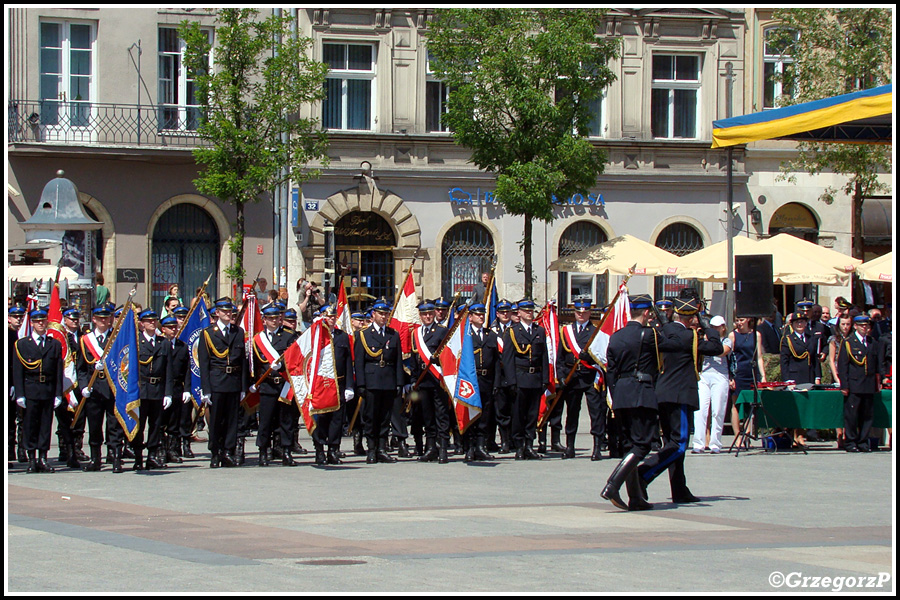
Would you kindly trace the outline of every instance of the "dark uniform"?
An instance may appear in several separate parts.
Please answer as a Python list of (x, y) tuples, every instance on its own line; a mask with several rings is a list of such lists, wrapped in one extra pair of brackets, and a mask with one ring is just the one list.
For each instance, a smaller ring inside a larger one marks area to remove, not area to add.
[[(482, 407), (482, 414), (466, 434), (471, 436), (475, 444), (470, 444), (466, 457), (467, 460), (492, 460), (493, 458), (489, 453), (489, 442), (493, 442), (496, 428), (496, 399), (500, 389), (502, 367), (500, 360), (500, 353), (497, 334), (487, 327), (473, 328), (472, 337), (476, 371)], [(484, 304), (476, 303), (469, 308), (470, 313), (485, 313)]]
[[(500, 372), (500, 386), (495, 397), (494, 410), (496, 428), (500, 435), (500, 447), (495, 446), (496, 436), (495, 429), (492, 428), (487, 437), (487, 444), (486, 449), (490, 451), (499, 450), (501, 454), (510, 452), (511, 442), (511, 411), (514, 398), (514, 389), (505, 382), (502, 366), (498, 363), (498, 368)], [(498, 351), (502, 356), (503, 350), (503, 337), (506, 330), (514, 323), (509, 319), (504, 325), (498, 317), (490, 326), (491, 330), (497, 335)], [(497, 303), (497, 312), (512, 310), (512, 304), (504, 299)]]
[[(203, 395), (209, 398), (209, 448), (212, 456), (210, 466), (215, 469), (222, 464), (236, 467), (235, 456), (241, 397), (249, 387), (249, 369), (246, 355), (243, 329), (234, 324), (228, 325), (223, 332), (218, 322), (204, 329), (198, 345), (198, 359)], [(228, 297), (216, 301), (216, 310), (233, 310), (233, 305)]]
[[(340, 456), (340, 446), (342, 434), (342, 427), (346, 402), (345, 391), (354, 389), (353, 372), (353, 363), (350, 348), (350, 337), (343, 331), (336, 328), (332, 330), (332, 354), (334, 362), (335, 375), (338, 382), (338, 396), (341, 407), (337, 410), (315, 415), (316, 427), (313, 432), (313, 439), (316, 451), (316, 463), (320, 465), (327, 464), (337, 465), (342, 463)], [(332, 314), (334, 309), (329, 306), (323, 311)], [(324, 450), (328, 448), (326, 455)]]
[[(88, 460), (82, 449), (85, 430), (85, 414), (83, 410), (73, 425), (74, 410), (63, 397), (64, 402), (54, 410), (57, 421), (57, 434), (59, 449), (59, 460), (66, 463), (69, 468), (80, 468), (79, 460)], [(64, 361), (64, 367), (75, 362), (81, 335), (80, 330), (73, 331), (64, 330), (68, 352)], [(77, 404), (81, 399), (81, 392), (76, 380), (71, 391)], [(63, 312), (63, 316), (77, 320), (80, 315), (76, 309), (69, 309)]]
[[(24, 412), (16, 403), (13, 380), (9, 377), (8, 384), (8, 457), (17, 456), (18, 462), (27, 462), (28, 460), (25, 450), (24, 442), (23, 417)], [(7, 373), (12, 373), (15, 357), (14, 347), (18, 339), (18, 330), (14, 324), (8, 324), (8, 366)], [(16, 306), (9, 308), (8, 317), (19, 319), (24, 317), (26, 311), (23, 307)]]
[[(639, 472), (644, 488), (664, 470), (668, 469), (673, 502), (678, 503), (699, 501), (687, 489), (684, 472), (684, 456), (690, 436), (690, 425), (693, 421), (693, 412), (699, 408), (699, 397), (698, 382), (704, 356), (719, 356), (724, 350), (716, 329), (710, 327), (704, 332), (690, 328), (677, 320), (662, 327), (667, 340), (666, 348), (663, 352), (663, 368), (656, 382), (659, 418), (663, 434), (663, 447), (639, 467)], [(675, 313), (681, 317), (699, 314), (699, 304), (692, 300), (677, 299)], [(678, 346), (673, 349), (668, 342)]]
[[(400, 394), (405, 374), (403, 370), (400, 338), (398, 332), (386, 325), (380, 329), (374, 324), (358, 332), (355, 340), (354, 355), (354, 369), (357, 389), (363, 403), (361, 410), (366, 413), (363, 420), (364, 432), (368, 446), (367, 463), (384, 462), (397, 462), (387, 452), (387, 439), (389, 434), (390, 414), (396, 397)], [(390, 307), (385, 301), (378, 301), (373, 310), (385, 313), (390, 313)]]
[[(149, 336), (142, 330), (138, 335), (140, 404), (139, 419), (139, 426), (131, 443), (135, 455), (134, 470), (144, 470), (143, 449), (148, 448), (146, 468), (161, 468), (165, 466), (165, 455), (161, 452), (162, 437), (163, 400), (165, 396), (167, 364), (169, 353), (165, 338), (157, 335)], [(158, 317), (154, 310), (148, 309), (140, 313), (139, 320), (156, 322)], [(147, 432), (146, 445), (144, 440), (145, 431)]]
[[(184, 340), (176, 338), (164, 342), (169, 354), (167, 363), (165, 396), (172, 399), (171, 407), (164, 410), (162, 419), (166, 440), (166, 461), (178, 463), (183, 462), (183, 456), (191, 457), (190, 444), (192, 429), (192, 399), (190, 395), (191, 381), (190, 358), (190, 349)], [(177, 327), (177, 320), (172, 315), (161, 320), (161, 325), (170, 325)], [(185, 391), (189, 395), (185, 403)]]
[[(62, 403), (63, 387), (63, 351), (60, 342), (47, 333), (41, 336), (35, 334), (17, 340), (14, 347), (15, 359), (13, 363), (12, 377), (18, 403), (24, 403), (24, 441), (29, 464), (27, 472), (54, 472), (48, 462), (47, 455), (50, 445), (54, 403)], [(30, 315), (32, 322), (40, 319), (47, 320), (47, 311), (35, 310)]]
[[(106, 443), (113, 462), (113, 472), (122, 472), (122, 456), (125, 439), (124, 431), (116, 416), (114, 395), (105, 370), (100, 370), (88, 395), (83, 401), (89, 433), (90, 463), (85, 467), (85, 471), (99, 471), (101, 467), (101, 451), (104, 440), (103, 426), (104, 416), (106, 423)], [(89, 384), (95, 370), (96, 363), (102, 355), (103, 349), (107, 344), (111, 329), (102, 334), (97, 329), (81, 337), (76, 364), (79, 388), (83, 391)], [(101, 306), (93, 310), (93, 316), (110, 316), (111, 312), (109, 306)]]
[[(258, 466), (267, 466), (269, 462), (268, 452), (273, 432), (278, 431), (280, 436), (280, 442), (283, 449), (282, 462), (284, 466), (293, 466), (297, 464), (291, 453), (294, 414), (290, 409), (290, 405), (279, 401), (287, 381), (283, 365), (280, 370), (272, 370), (257, 386), (260, 397), (259, 408), (259, 425), (256, 443), (259, 450)], [(271, 331), (265, 329), (255, 336), (253, 344), (253, 359), (255, 377), (260, 377), (269, 370), (272, 364), (269, 360), (276, 361), (288, 349), (294, 336), (293, 332), (285, 331), (281, 326)], [(269, 306), (264, 311), (264, 316), (278, 315), (282, 312), (275, 306)]]
[[(802, 334), (798, 333), (791, 327), (781, 340), (780, 351), (781, 381), (793, 381), (797, 384), (815, 383), (815, 379), (821, 378), (821, 365), (818, 358), (817, 338), (806, 329)], [(799, 320), (809, 320), (801, 313), (793, 313), (790, 320), (792, 324)]]
[[(425, 462), (437, 460), (441, 463), (448, 462), (447, 449), (450, 437), (451, 419), (448, 397), (437, 377), (430, 371), (422, 377), (430, 361), (426, 356), (433, 355), (447, 335), (448, 331), (446, 327), (433, 323), (429, 325), (416, 326), (412, 334), (412, 351), (413, 355), (411, 379), (418, 382), (419, 403), (422, 413), (425, 437), (425, 452), (418, 460)], [(434, 311), (434, 305), (427, 302), (419, 305), (419, 312)], [(432, 365), (440, 365), (435, 356)]]
[[(506, 383), (514, 388), (515, 398), (511, 413), (511, 431), (512, 439), (517, 449), (516, 459), (540, 459), (531, 447), (536, 433), (536, 425), (539, 414), (541, 398), (549, 385), (549, 360), (546, 345), (546, 333), (543, 327), (532, 323), (529, 330), (520, 322), (507, 329), (503, 339), (503, 351), (501, 361)], [(534, 310), (533, 302), (524, 300), (518, 303), (518, 310)]]
[[(838, 367), (841, 389), (844, 394), (844, 430), (845, 440), (844, 447), (847, 452), (870, 452), (869, 433), (872, 426), (874, 414), (874, 394), (879, 391), (882, 372), (879, 362), (880, 354), (878, 345), (871, 335), (863, 335), (858, 330), (847, 337), (839, 348)], [(854, 326), (870, 322), (867, 316), (859, 316), (854, 319)]]
[[(658, 329), (643, 324), (636, 320), (632, 320), (610, 336), (607, 351), (607, 383), (612, 405), (623, 436), (624, 457), (614, 470), (600, 495), (621, 509), (638, 510), (653, 508), (643, 498), (639, 483), (638, 466), (651, 452), (651, 443), (659, 430), (656, 382), (662, 360), (659, 351), (676, 348), (675, 344), (668, 341)], [(652, 299), (646, 295), (637, 295), (629, 298), (632, 313), (652, 309)], [(619, 489), (623, 483), (627, 486), (630, 502), (626, 505), (619, 496)]]

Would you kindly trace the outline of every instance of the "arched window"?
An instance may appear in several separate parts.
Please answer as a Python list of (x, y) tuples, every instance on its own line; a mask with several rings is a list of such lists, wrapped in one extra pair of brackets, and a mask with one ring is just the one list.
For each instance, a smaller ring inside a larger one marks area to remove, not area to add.
[[(684, 223), (675, 223), (666, 227), (658, 236), (655, 245), (660, 248), (679, 256), (687, 255), (703, 248), (703, 240), (701, 234), (693, 227)], [(693, 288), (700, 294), (702, 290), (701, 283), (696, 280), (679, 279), (673, 276), (657, 276), (654, 283), (654, 291), (655, 299), (669, 298), (678, 296), (681, 290), (687, 288)]]
[(173, 206), (162, 215), (154, 227), (152, 246), (152, 274), (151, 307), (160, 312), (170, 284), (179, 284), (181, 298), (187, 305), (208, 276), (212, 274), (207, 290), (218, 290), (217, 279), (219, 250), (219, 233), (214, 221), (206, 211), (194, 204), (182, 203)]
[(475, 285), (481, 281), (480, 276), (483, 271), (490, 271), (492, 261), (495, 255), (493, 239), (487, 228), (474, 222), (466, 221), (454, 225), (444, 236), (441, 253), (441, 290), (442, 296), (449, 298), (459, 292), (461, 301), (467, 301), (471, 296)]
[(396, 246), (396, 237), (389, 223), (375, 212), (356, 212), (349, 213), (335, 223), (335, 248), (339, 265), (338, 269), (343, 277), (352, 310), (361, 310), (372, 304), (373, 300), (383, 297), (393, 303), (394, 277), (394, 261), (392, 249)]
[[(565, 307), (577, 297), (589, 296), (597, 307), (604, 306), (607, 302), (607, 274), (596, 275), (592, 274), (559, 272), (558, 301), (560, 307)], [(563, 233), (560, 239), (558, 251), (558, 257), (564, 257), (585, 249), (608, 241), (608, 235), (597, 225), (588, 221), (578, 221), (567, 228)]]

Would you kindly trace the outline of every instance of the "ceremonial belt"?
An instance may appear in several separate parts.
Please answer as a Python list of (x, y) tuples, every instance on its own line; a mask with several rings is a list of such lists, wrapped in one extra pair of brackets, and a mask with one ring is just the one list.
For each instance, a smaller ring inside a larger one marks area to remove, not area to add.
[[(253, 347), (259, 358), (270, 365), (277, 361), (280, 355), (272, 345), (267, 336), (265, 330), (255, 335)], [(281, 398), (286, 396), (290, 387), (290, 383), (283, 373), (272, 371), (266, 378), (275, 385), (280, 385), (284, 382), (285, 384), (280, 393)]]

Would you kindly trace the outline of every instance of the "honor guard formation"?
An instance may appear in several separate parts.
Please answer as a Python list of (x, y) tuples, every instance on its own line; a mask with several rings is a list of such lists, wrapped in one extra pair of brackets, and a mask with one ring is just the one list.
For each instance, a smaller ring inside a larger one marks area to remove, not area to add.
[[(59, 461), (72, 470), (103, 471), (104, 458), (112, 471), (162, 469), (196, 458), (192, 447), (198, 431), (207, 429), (210, 469), (246, 464), (246, 440), (256, 429), (257, 466), (303, 464), (299, 432), (305, 426), (312, 440), (314, 465), (341, 465), (349, 452), (372, 464), (409, 460), (446, 464), (457, 454), (464, 461), (575, 459), (578, 422), (584, 400), (590, 417), (591, 460), (619, 459), (600, 495), (622, 510), (650, 510), (648, 488), (665, 471), (674, 503), (698, 502), (686, 483), (685, 453), (719, 452), (729, 393), (766, 383), (762, 352), (779, 355), (782, 381), (818, 385), (826, 362), (845, 400), (840, 445), (848, 452), (869, 452), (874, 397), (890, 367), (890, 318), (873, 320), (844, 301), (831, 321), (822, 318), (822, 307), (803, 300), (781, 329), (770, 319), (738, 318), (730, 333), (721, 315), (709, 318), (696, 294), (656, 301), (646, 295), (628, 296), (624, 284), (598, 324), (592, 321), (594, 306), (590, 299), (576, 298), (570, 310), (574, 320), (560, 327), (552, 303), (538, 313), (532, 300), (482, 302), (482, 289), (467, 302), (438, 298), (417, 304), (418, 321), (398, 328), (391, 302), (379, 298), (368, 312), (349, 313), (345, 306), (303, 302), (301, 319), (274, 296), (259, 310), (255, 295), (245, 296), (241, 311), (229, 297), (218, 298), (204, 313), (200, 292), (188, 308), (174, 295), (166, 299), (163, 319), (155, 311), (102, 304), (90, 312), (90, 327), (80, 328), (81, 315), (77, 309), (10, 307), (9, 312), (9, 452), (31, 472), (55, 472), (49, 458), (53, 414), (57, 419)], [(803, 446), (806, 431), (793, 431), (794, 443)], [(346, 453), (340, 448), (344, 437), (353, 439)], [(742, 424), (732, 415), (736, 436)], [(89, 456), (82, 447), (87, 432)]]

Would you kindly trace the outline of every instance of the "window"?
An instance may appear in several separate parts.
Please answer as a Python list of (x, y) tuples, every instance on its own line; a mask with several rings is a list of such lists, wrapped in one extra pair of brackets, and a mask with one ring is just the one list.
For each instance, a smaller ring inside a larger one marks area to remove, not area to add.
[(95, 88), (93, 57), (93, 50), (95, 39), (95, 25), (90, 23), (55, 22), (41, 21), (40, 26), (40, 74), (41, 124), (47, 126), (76, 127), (88, 127), (90, 123), (90, 110)]
[(792, 65), (793, 60), (789, 53), (792, 41), (797, 39), (798, 33), (794, 31), (791, 42), (785, 40), (787, 31), (782, 28), (767, 28), (764, 33), (764, 53), (763, 109), (776, 108), (780, 96), (794, 96), (794, 90), (791, 84)]
[[(591, 117), (588, 127), (587, 135), (590, 137), (602, 137), (604, 132), (603, 113), (603, 106), (606, 95), (605, 91), (601, 96), (594, 99), (588, 103), (588, 107)], [(557, 104), (563, 100), (570, 93), (564, 86), (558, 85), (555, 90), (554, 100)]]
[(448, 132), (449, 128), (443, 120), (443, 115), (447, 112), (448, 88), (445, 83), (436, 79), (431, 67), (431, 56), (429, 52), (427, 61), (426, 74), (426, 132)]
[(481, 281), (481, 272), (490, 271), (492, 260), (494, 256), (494, 244), (490, 232), (482, 225), (470, 222), (463, 222), (455, 225), (445, 235), (442, 245), (442, 271), (441, 275), (442, 287), (441, 293), (446, 298), (451, 298), (458, 292), (464, 302), (471, 296), (475, 286)]
[[(584, 273), (575, 273), (559, 272), (558, 298), (560, 306), (565, 307), (577, 298), (588, 297), (599, 307), (605, 305), (607, 300), (607, 283), (608, 277), (606, 273), (599, 275)], [(561, 258), (608, 241), (608, 235), (596, 224), (585, 221), (579, 221), (568, 227), (563, 233), (560, 239), (558, 256)]]
[(651, 131), (654, 138), (698, 138), (697, 125), (698, 121), (700, 80), (700, 57), (695, 55), (654, 55), (652, 65), (651, 118)]
[(326, 95), (323, 106), (323, 126), (328, 129), (359, 130), (374, 130), (374, 116), (373, 107), (376, 53), (374, 44), (348, 44), (326, 43), (323, 46), (323, 60), (328, 66), (330, 70), (325, 83)]
[[(196, 130), (200, 119), (200, 109), (196, 100), (194, 82), (188, 73), (184, 63), (185, 43), (178, 34), (178, 28), (160, 27), (158, 34), (159, 67), (158, 72), (158, 126), (160, 130), (183, 130), (192, 131)], [(211, 44), (212, 31), (205, 31), (208, 40)]]
[[(703, 242), (701, 234), (693, 227), (684, 223), (675, 223), (666, 227), (658, 236), (655, 246), (679, 256), (683, 256), (703, 248)], [(696, 280), (681, 279), (671, 276), (655, 276), (654, 289), (656, 299), (677, 297), (682, 289), (693, 288), (699, 293), (703, 290), (700, 283)]]

